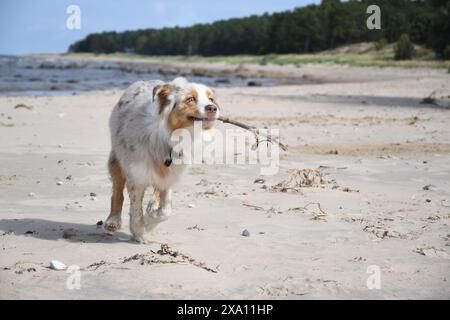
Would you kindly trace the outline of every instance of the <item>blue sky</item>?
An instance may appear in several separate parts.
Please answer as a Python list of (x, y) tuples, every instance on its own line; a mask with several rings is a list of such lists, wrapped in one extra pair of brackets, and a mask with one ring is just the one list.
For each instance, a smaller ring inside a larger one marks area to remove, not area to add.
[[(86, 0), (0, 0), (0, 54), (53, 53), (65, 52), (70, 44), (77, 40), (84, 38), (88, 33), (114, 30), (119, 31), (143, 28), (156, 28), (179, 25), (186, 26), (198, 23), (203, 23), (235, 17), (240, 17), (267, 12), (275, 12), (287, 10), (313, 3), (319, 3), (320, 0), (196, 0), (118, 0), (111, 1)], [(69, 16), (66, 12), (67, 7), (72, 4), (80, 6), (81, 12), (81, 30), (70, 30), (66, 28), (66, 21)]]

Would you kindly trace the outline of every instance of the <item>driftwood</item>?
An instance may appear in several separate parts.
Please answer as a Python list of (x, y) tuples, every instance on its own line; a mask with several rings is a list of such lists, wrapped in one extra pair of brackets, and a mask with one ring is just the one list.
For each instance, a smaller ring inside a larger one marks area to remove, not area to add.
[[(225, 123), (231, 124), (249, 131), (253, 133), (255, 137), (256, 141), (256, 142), (255, 146), (258, 147), (259, 143), (266, 141), (266, 142), (270, 143), (274, 143), (278, 144), (280, 148), (284, 151), (288, 151), (288, 147), (280, 142), (274, 139), (270, 136), (260, 133), (258, 129), (253, 126), (250, 126), (245, 124), (228, 118), (229, 117), (223, 117), (221, 116), (217, 119), (222, 122)], [(261, 140), (260, 137), (264, 137), (264, 140)]]

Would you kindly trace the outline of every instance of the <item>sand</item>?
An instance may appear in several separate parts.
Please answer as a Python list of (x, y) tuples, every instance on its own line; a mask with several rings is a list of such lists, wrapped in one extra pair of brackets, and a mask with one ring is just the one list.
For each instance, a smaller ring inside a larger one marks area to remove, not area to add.
[[(125, 203), (123, 229), (113, 235), (107, 235), (96, 223), (107, 218), (111, 185), (105, 168), (110, 146), (107, 117), (122, 92), (103, 91), (63, 96), (0, 96), (0, 299), (122, 299), (195, 298), (244, 299), (450, 299), (450, 98), (450, 75), (445, 70), (352, 68), (322, 65), (288, 69), (320, 78), (322, 83), (307, 85), (218, 89), (219, 100), (225, 115), (259, 126), (278, 127), (290, 150), (281, 153), (280, 168), (276, 175), (262, 177), (258, 165), (193, 165), (175, 188), (173, 216), (151, 234), (152, 243), (144, 246), (130, 241), (127, 218), (128, 199)], [(281, 188), (298, 180), (288, 176), (305, 171), (323, 176), (289, 189)], [(379, 270), (379, 287), (368, 289), (367, 282), (372, 269)], [(52, 270), (49, 266), (53, 259), (72, 267), (70, 272)], [(421, 104), (421, 100), (434, 91), (437, 104)], [(33, 108), (13, 108), (20, 103)]]

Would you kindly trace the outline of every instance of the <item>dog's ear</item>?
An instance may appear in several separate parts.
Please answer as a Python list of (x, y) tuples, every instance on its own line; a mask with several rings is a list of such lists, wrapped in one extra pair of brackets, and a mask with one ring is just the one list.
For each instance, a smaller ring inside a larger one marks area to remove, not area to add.
[(158, 101), (159, 103), (159, 108), (158, 113), (161, 114), (166, 106), (168, 106), (170, 102), (170, 96), (173, 91), (173, 89), (172, 85), (168, 84), (162, 84), (154, 87), (153, 92), (153, 102)]

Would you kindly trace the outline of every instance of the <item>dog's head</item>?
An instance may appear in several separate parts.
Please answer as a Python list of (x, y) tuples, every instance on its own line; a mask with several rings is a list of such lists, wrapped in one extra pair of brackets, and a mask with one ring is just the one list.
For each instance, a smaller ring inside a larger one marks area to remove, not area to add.
[(185, 78), (176, 78), (171, 82), (156, 86), (153, 90), (153, 99), (157, 106), (157, 113), (162, 119), (168, 122), (169, 128), (173, 131), (177, 129), (193, 126), (195, 121), (201, 121), (204, 129), (211, 129), (215, 121), (219, 116), (219, 107), (216, 101), (213, 90), (204, 85), (195, 83), (188, 82)]

